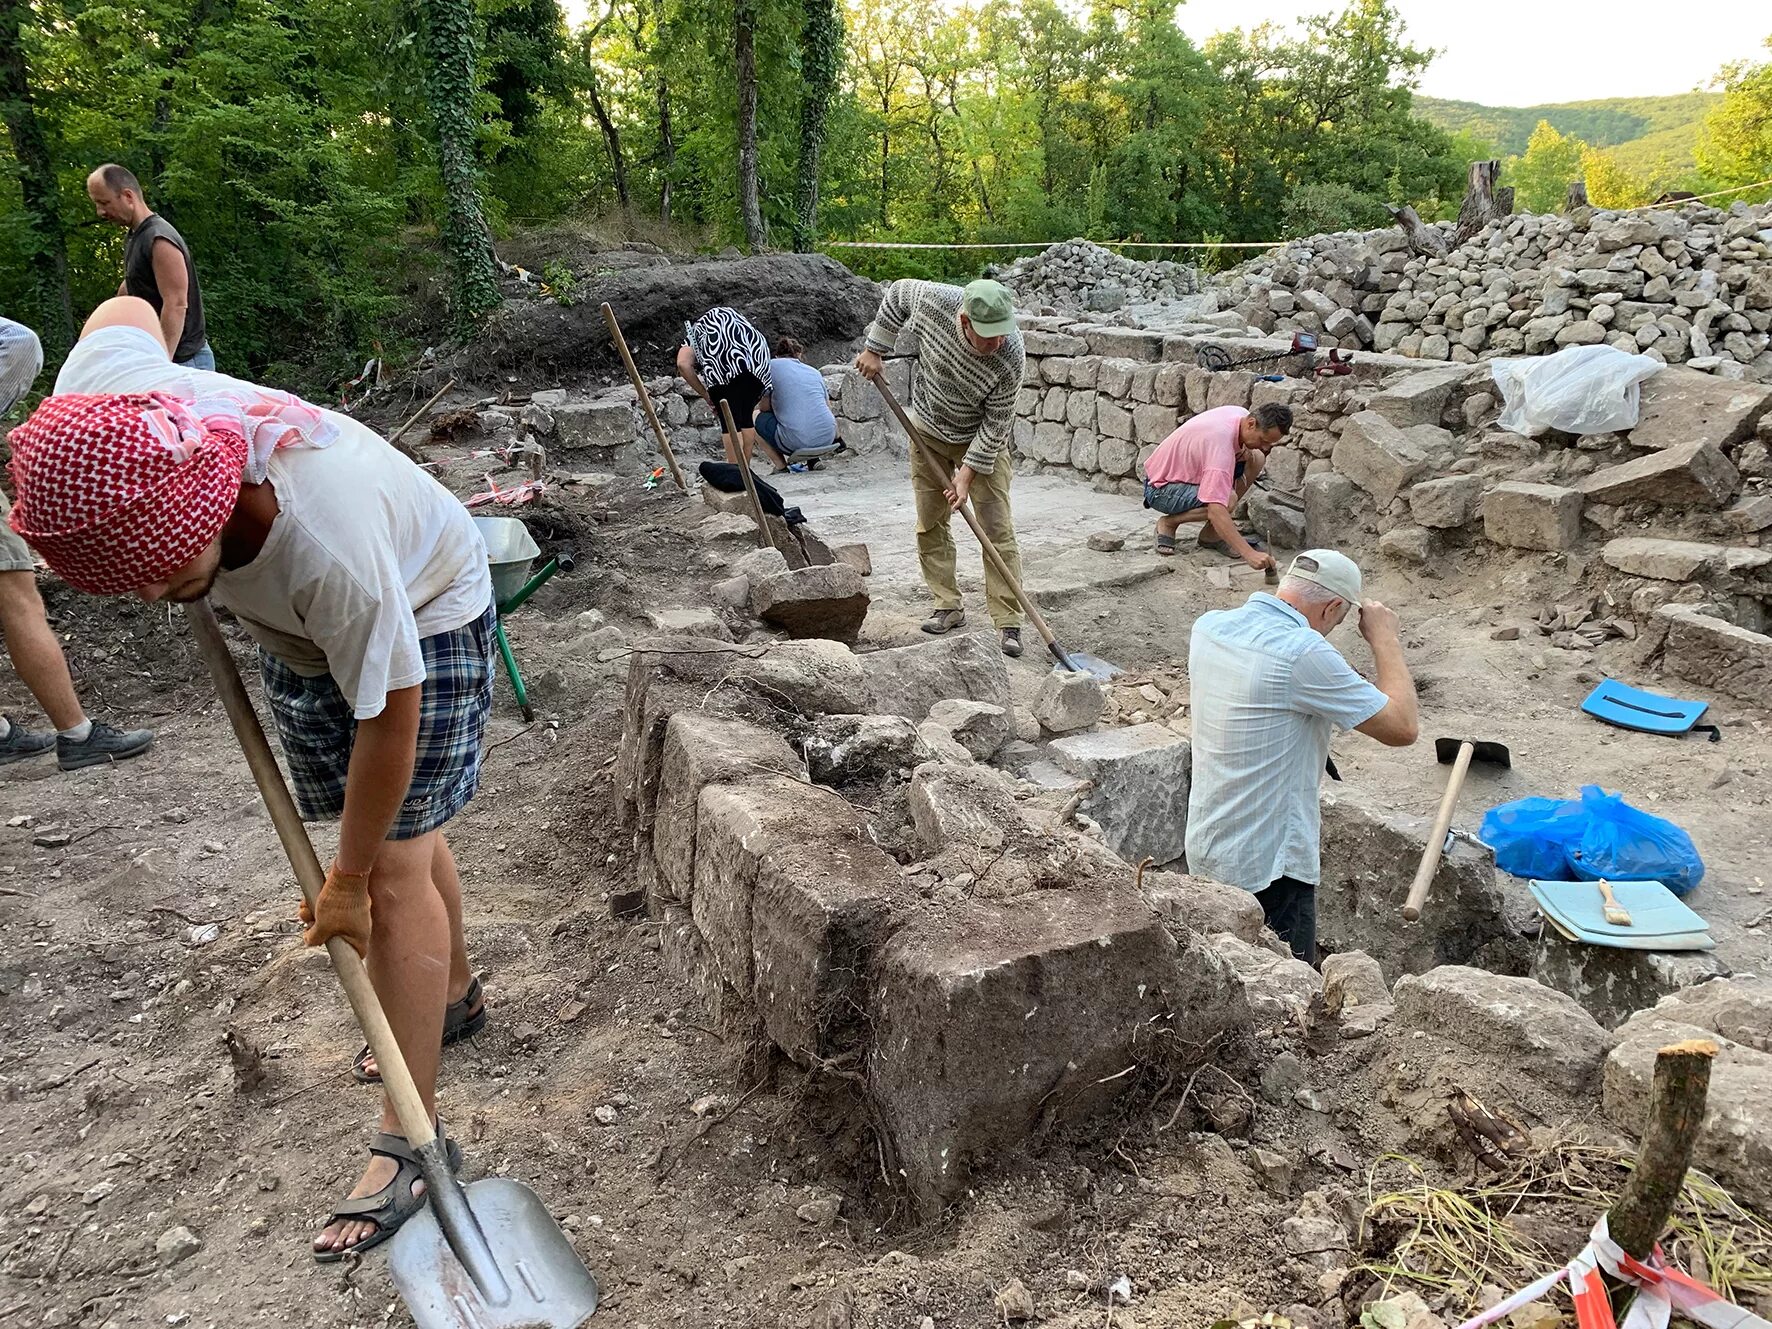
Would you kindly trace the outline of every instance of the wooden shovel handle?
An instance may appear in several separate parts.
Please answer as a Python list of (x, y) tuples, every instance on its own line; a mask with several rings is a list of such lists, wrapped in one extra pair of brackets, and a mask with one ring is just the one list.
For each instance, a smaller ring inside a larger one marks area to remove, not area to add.
[(723, 399), (717, 404), (724, 431), (732, 440), (734, 454), (739, 457), (738, 465), (757, 529), (759, 548), (773, 548), (773, 542), (755, 484), (755, 479), (750, 465), (751, 453), (748, 445), (744, 443), (728, 402)]
[[(304, 897), (313, 908), (326, 877), (221, 632), (208, 600), (185, 605), (188, 622)], [(327, 941), (327, 951), (356, 1018), (374, 1055), (386, 1092), (395, 1109), (403, 1131), (414, 1150), (422, 1150), (435, 1140), (435, 1132), (358, 952), (340, 936)]]
[[(959, 510), (988, 559), (1005, 581), (1052, 654), (1068, 672), (1082, 672), (1070, 659), (1014, 573), (976, 519), (971, 502), (960, 504)], [(914, 455), (939, 478), (942, 472), (935, 454), (923, 440), (920, 432), (899, 403), (882, 376), (873, 380), (874, 385), (906, 434)]]
[(1461, 745), (1451, 771), (1428, 842), (1403, 907), (1404, 921), (1412, 922), (1418, 919), (1440, 860), (1446, 835), (1450, 826), (1458, 796), (1474, 753), (1474, 743), (1465, 740)]
[(686, 480), (640, 375), (615, 313), (606, 301), (599, 306), (612, 339), (632, 383), (643, 411), (647, 418), (674, 480), (680, 490), (686, 492)]

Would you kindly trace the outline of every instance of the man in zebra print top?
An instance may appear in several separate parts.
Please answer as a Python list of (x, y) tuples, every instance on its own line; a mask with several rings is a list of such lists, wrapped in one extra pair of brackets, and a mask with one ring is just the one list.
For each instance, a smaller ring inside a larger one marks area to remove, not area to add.
[[(949, 527), (952, 513), (971, 497), (978, 521), (1019, 581), (1020, 565), (1009, 495), (1012, 470), (1009, 441), (1026, 359), (1016, 323), (1011, 293), (996, 281), (978, 280), (964, 287), (904, 278), (889, 284), (855, 368), (872, 381), (883, 374), (883, 356), (904, 340), (916, 355), (908, 412), (935, 461), (927, 464), (912, 448), (911, 467), (920, 568), (936, 606), (922, 630), (939, 635), (965, 624), (957, 576), (955, 547)], [(984, 568), (987, 604), (1006, 656), (1021, 656), (1022, 607), (1005, 579), (988, 559)]]
[(770, 348), (762, 333), (734, 308), (716, 306), (685, 326), (685, 340), (675, 357), (679, 374), (713, 410), (716, 423), (722, 426), (725, 458), (730, 464), (741, 464), (739, 440), (725, 434), (717, 402), (728, 402), (747, 457), (756, 451), (755, 414), (760, 400), (774, 389), (769, 366)]

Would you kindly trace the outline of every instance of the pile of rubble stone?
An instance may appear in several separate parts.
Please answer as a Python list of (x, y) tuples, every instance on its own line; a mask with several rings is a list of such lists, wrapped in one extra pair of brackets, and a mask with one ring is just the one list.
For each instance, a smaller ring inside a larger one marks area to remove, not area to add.
[(1190, 266), (1165, 260), (1140, 262), (1078, 237), (1009, 264), (996, 275), (1026, 303), (1108, 313), (1130, 305), (1170, 302), (1200, 291), (1200, 275)]
[(1492, 222), (1468, 242), (1438, 257), (1415, 254), (1401, 229), (1341, 233), (1301, 239), (1230, 272), (1217, 287), (1221, 302), (1264, 331), (1302, 329), (1335, 339), (1345, 349), (1367, 348), (1429, 359), (1467, 362), (1499, 355), (1543, 354), (1567, 345), (1604, 344), (1732, 377), (1772, 378), (1772, 203), (1719, 210), (1694, 203), (1681, 209), (1512, 216)]

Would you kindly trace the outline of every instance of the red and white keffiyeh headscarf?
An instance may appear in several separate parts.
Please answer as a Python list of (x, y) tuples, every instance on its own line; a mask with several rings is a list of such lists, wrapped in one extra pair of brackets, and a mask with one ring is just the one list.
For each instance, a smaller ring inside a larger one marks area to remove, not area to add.
[(11, 432), (11, 471), (17, 491), (10, 524), (69, 585), (96, 595), (119, 594), (162, 581), (195, 560), (219, 534), (236, 505), (242, 481), (262, 482), (272, 452), (282, 447), (326, 447), (339, 433), (317, 408), (289, 395), (265, 389), (228, 389), (190, 401), (162, 391), (144, 394), (66, 394), (46, 398), (26, 422)]

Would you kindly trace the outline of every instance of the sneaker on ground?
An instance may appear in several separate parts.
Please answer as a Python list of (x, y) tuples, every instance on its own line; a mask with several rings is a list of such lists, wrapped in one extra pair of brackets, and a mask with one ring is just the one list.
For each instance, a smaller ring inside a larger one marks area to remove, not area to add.
[(26, 730), (6, 716), (10, 727), (6, 735), (0, 738), (0, 766), (42, 755), (55, 746), (57, 736), (52, 732)]
[(1023, 645), (1021, 637), (1021, 629), (1017, 627), (1009, 627), (1001, 630), (1001, 647), (1003, 654), (1012, 658), (1020, 658), (1023, 653)]
[(966, 612), (962, 609), (937, 609), (921, 626), (922, 631), (934, 635), (940, 635), (964, 625)]
[(152, 730), (121, 731), (95, 719), (90, 733), (84, 741), (76, 742), (58, 734), (56, 742), (59, 769), (66, 771), (128, 759), (143, 754), (151, 748), (154, 738)]

